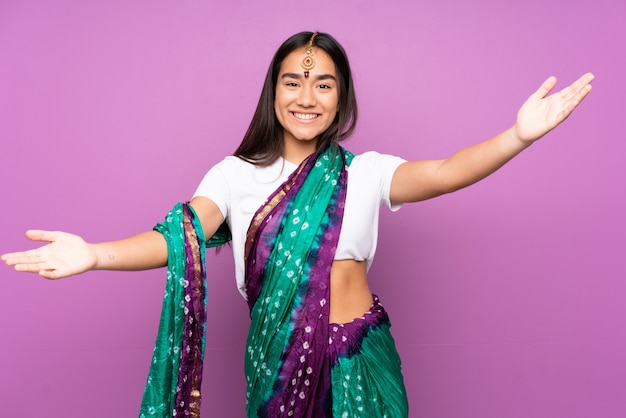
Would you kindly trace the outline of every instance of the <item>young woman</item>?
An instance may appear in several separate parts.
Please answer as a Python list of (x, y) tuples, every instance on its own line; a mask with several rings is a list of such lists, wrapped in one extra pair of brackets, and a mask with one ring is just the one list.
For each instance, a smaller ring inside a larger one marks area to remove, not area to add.
[(590, 91), (593, 75), (587, 73), (565, 89), (549, 96), (557, 81), (550, 76), (520, 108), (515, 125), (495, 137), (459, 151), (446, 159), (408, 162), (398, 157), (370, 152), (355, 156), (337, 144), (352, 133), (358, 116), (350, 67), (344, 49), (328, 34), (303, 32), (290, 37), (276, 52), (267, 74), (257, 109), (246, 135), (233, 156), (227, 157), (208, 171), (190, 202), (177, 205), (154, 230), (114, 242), (91, 244), (77, 236), (63, 232), (27, 231), (28, 238), (48, 244), (36, 249), (3, 255), (1, 259), (18, 271), (35, 272), (48, 279), (58, 279), (93, 269), (137, 270), (168, 266), (168, 279), (159, 334), (140, 415), (146, 416), (199, 416), (205, 315), (205, 283), (204, 248), (232, 240), (238, 287), (250, 307), (251, 321), (246, 350), (247, 416), (318, 417), (322, 416), (407, 417), (408, 409), (398, 358), (389, 329), (389, 320), (378, 298), (370, 292), (366, 273), (376, 250), (379, 206), (385, 205), (394, 210), (404, 203), (420, 201), (455, 191), (483, 179), (566, 119)]

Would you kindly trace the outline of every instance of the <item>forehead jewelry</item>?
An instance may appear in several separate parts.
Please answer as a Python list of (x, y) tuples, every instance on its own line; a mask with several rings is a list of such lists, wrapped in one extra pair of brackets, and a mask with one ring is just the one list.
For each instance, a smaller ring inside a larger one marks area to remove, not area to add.
[(313, 57), (312, 49), (315, 38), (319, 34), (316, 32), (312, 34), (312, 35), (309, 41), (307, 49), (305, 58), (302, 60), (301, 65), (304, 70), (304, 74), (305, 78), (309, 78), (309, 71), (315, 67), (315, 61)]

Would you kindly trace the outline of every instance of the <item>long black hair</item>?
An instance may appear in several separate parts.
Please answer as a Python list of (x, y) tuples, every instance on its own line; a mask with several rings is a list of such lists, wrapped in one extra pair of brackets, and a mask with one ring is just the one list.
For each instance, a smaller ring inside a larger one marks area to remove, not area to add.
[[(256, 165), (263, 166), (269, 165), (283, 154), (283, 129), (276, 116), (274, 106), (276, 91), (277, 80), (283, 60), (296, 49), (307, 46), (313, 34), (312, 32), (300, 32), (287, 39), (277, 50), (272, 60), (267, 73), (257, 107), (248, 129), (241, 143), (234, 154), (239, 157)], [(355, 127), (357, 119), (357, 106), (351, 71), (347, 56), (343, 48), (331, 35), (324, 33), (318, 33), (313, 44), (327, 53), (334, 63), (338, 79), (339, 96), (338, 111), (332, 124), (318, 138), (317, 149), (324, 149), (333, 142), (341, 141), (350, 136)]]

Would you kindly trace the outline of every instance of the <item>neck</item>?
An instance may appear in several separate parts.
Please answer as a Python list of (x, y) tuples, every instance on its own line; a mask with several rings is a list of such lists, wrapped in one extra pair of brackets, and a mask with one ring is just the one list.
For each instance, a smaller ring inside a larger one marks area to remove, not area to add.
[(288, 161), (297, 165), (298, 165), (311, 154), (315, 153), (317, 144), (317, 140), (299, 140), (295, 139), (289, 140), (285, 137), (284, 144), (284, 149), (283, 158)]

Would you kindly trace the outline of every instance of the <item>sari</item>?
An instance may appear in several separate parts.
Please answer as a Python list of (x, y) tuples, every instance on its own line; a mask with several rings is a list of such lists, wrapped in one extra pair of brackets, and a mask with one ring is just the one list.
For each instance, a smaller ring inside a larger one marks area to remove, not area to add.
[(204, 247), (214, 247), (227, 243), (230, 239), (230, 232), (224, 223), (210, 240), (205, 240), (201, 225), (192, 207), (187, 203), (178, 203), (167, 215), (164, 221), (153, 228), (162, 233), (167, 242), (168, 254), (168, 271), (159, 327), (139, 415), (140, 418), (155, 417), (161, 418), (172, 417), (200, 417), (202, 375), (205, 343), (207, 294)]
[(335, 144), (304, 161), (255, 214), (248, 231), (245, 250), (246, 284), (251, 321), (247, 342), (245, 368), (247, 384), (247, 417), (272, 417), (284, 416), (305, 417), (407, 417), (408, 410), (399, 359), (389, 329), (389, 319), (376, 296), (369, 312), (347, 324), (329, 324), (330, 296), (330, 273), (340, 233), (347, 188), (347, 167), (354, 156)]
[[(245, 370), (247, 386), (246, 397), (246, 417), (408, 417), (408, 411), (399, 358), (389, 330), (389, 318), (376, 296), (368, 312), (348, 324), (329, 324), (330, 296), (330, 273), (340, 233), (347, 188), (347, 168), (354, 155), (335, 144), (307, 158), (256, 212), (248, 230), (245, 247), (246, 289), (251, 320), (246, 346)], [(201, 384), (206, 322), (206, 287), (204, 247), (222, 245), (231, 238), (225, 223), (212, 238), (205, 242), (200, 225), (191, 206), (179, 203), (155, 229), (163, 233), (168, 243), (168, 275), (159, 331), (139, 417), (200, 416)]]

